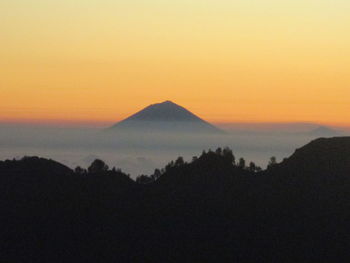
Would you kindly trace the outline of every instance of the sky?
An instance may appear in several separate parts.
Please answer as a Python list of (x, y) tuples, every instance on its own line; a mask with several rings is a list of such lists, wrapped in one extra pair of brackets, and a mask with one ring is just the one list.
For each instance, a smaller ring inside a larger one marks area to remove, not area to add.
[(170, 99), (208, 120), (214, 122), (314, 122), (327, 124), (350, 125), (350, 1), (344, 0), (136, 0), (122, 1), (118, 0), (1, 0), (0, 8), (0, 122), (47, 123), (51, 122), (76, 123), (80, 122), (107, 123), (120, 120), (150, 104)]

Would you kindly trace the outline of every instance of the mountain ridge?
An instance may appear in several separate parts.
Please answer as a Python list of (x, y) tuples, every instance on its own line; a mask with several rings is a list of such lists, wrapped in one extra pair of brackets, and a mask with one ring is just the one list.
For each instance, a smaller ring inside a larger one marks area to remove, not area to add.
[(349, 176), (350, 137), (317, 139), (302, 147), (280, 164), (275, 164), (265, 171), (258, 172), (250, 170), (236, 162), (232, 152), (228, 149), (204, 152), (189, 163), (180, 158), (166, 166), (164, 171), (147, 184), (131, 180), (127, 175), (115, 169), (109, 170), (104, 167), (84, 170), (80, 169), (73, 171), (51, 160), (34, 157), (0, 162), (0, 200), (2, 211), (1, 217), (0, 262), (50, 262), (54, 263), (69, 262), (106, 262), (171, 262), (345, 262), (349, 261), (348, 244), (343, 240), (350, 234), (350, 207)]

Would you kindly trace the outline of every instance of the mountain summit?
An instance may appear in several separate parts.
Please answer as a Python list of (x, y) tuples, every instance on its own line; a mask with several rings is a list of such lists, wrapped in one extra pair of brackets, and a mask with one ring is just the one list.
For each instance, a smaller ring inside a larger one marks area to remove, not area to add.
[(220, 129), (202, 119), (181, 106), (169, 101), (164, 101), (164, 102), (151, 105), (134, 114), (111, 127), (112, 130), (119, 130), (141, 132), (149, 131), (154, 132), (158, 131), (163, 132), (185, 132), (208, 133), (223, 133)]

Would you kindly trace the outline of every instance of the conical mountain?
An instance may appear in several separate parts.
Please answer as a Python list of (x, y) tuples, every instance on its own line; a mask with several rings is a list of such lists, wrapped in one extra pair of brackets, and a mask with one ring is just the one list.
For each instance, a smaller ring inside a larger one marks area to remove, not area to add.
[(119, 131), (142, 132), (173, 132), (177, 133), (182, 132), (209, 133), (223, 133), (220, 129), (202, 119), (183, 107), (176, 104), (170, 101), (166, 101), (161, 103), (153, 104), (132, 115), (111, 127), (111, 130)]

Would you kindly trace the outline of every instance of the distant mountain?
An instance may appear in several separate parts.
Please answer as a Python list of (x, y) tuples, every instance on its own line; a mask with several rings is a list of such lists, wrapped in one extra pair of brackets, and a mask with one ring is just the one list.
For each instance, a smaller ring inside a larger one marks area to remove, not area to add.
[(326, 126), (320, 126), (308, 132), (308, 134), (317, 136), (318, 137), (331, 137), (339, 135), (339, 132), (333, 129)]
[(153, 104), (125, 119), (110, 128), (109, 130), (117, 131), (138, 132), (181, 132), (210, 133), (222, 133), (223, 131), (192, 113), (188, 110), (170, 101), (166, 101), (161, 103)]

